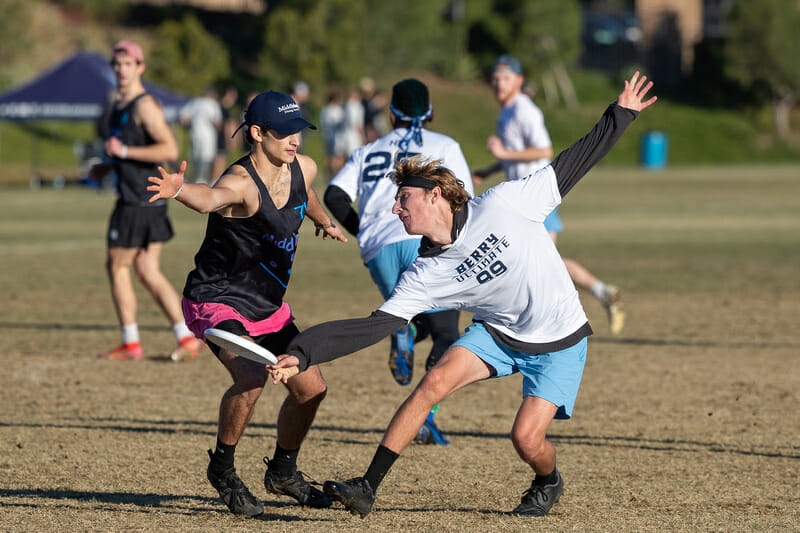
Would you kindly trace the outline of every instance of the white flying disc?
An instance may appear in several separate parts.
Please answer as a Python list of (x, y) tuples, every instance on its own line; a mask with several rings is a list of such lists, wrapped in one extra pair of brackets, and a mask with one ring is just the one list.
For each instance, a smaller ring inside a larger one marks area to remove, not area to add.
[(250, 360), (264, 364), (277, 364), (278, 360), (274, 354), (265, 348), (251, 341), (227, 331), (215, 328), (209, 328), (204, 331), (204, 335), (207, 340), (224, 349)]

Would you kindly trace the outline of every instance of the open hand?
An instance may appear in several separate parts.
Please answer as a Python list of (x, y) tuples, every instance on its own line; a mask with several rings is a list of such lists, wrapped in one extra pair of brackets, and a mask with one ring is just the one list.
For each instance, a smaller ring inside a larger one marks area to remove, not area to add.
[(181, 162), (178, 172), (174, 173), (169, 173), (162, 167), (158, 165), (158, 169), (162, 177), (160, 178), (153, 176), (148, 177), (148, 181), (154, 184), (147, 186), (147, 190), (155, 193), (149, 200), (151, 203), (159, 199), (164, 198), (168, 199), (174, 197), (184, 183), (184, 175), (187, 164), (185, 160)]
[(639, 77), (640, 73), (636, 71), (631, 79), (624, 82), (624, 87), (617, 100), (617, 104), (622, 107), (636, 111), (641, 111), (651, 105), (658, 99), (655, 95), (643, 102), (642, 100), (653, 85), (652, 80), (645, 85), (646, 76)]

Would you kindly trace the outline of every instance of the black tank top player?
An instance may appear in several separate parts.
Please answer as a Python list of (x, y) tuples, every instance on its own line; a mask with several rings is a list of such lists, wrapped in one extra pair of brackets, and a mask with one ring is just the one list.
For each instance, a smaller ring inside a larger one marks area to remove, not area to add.
[[(127, 205), (150, 206), (163, 206), (168, 203), (164, 198), (152, 203), (148, 201), (151, 194), (146, 190), (149, 176), (158, 176), (157, 164), (129, 159), (122, 159), (114, 157), (111, 162), (118, 177), (118, 192), (120, 202)], [(114, 136), (118, 137), (124, 146), (147, 146), (155, 143), (154, 139), (141, 127), (137, 124), (133, 117), (133, 112), (138, 101), (144, 96), (150, 94), (145, 92), (139, 95), (123, 107), (118, 108), (116, 104), (112, 107), (108, 115), (108, 122), (101, 134), (104, 139)]]
[(277, 209), (247, 154), (234, 164), (244, 167), (257, 186), (261, 200), (259, 210), (250, 217), (226, 217), (214, 212), (209, 214), (205, 238), (195, 258), (195, 269), (189, 274), (183, 294), (189, 300), (205, 303), (221, 303), (231, 306), (248, 319), (255, 321), (266, 319), (280, 307), (288, 284), (298, 240), (298, 231), (305, 214), (308, 199), (304, 177), (296, 159), (290, 164), (291, 186), (288, 200), (283, 208)]

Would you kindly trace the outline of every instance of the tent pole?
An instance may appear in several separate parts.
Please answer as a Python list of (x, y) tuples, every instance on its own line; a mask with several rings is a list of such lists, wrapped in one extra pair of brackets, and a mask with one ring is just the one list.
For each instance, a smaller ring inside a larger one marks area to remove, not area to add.
[(39, 172), (39, 137), (38, 132), (34, 131), (32, 138), (32, 163), (30, 183), (30, 187), (33, 189), (37, 189), (41, 188), (42, 182)]

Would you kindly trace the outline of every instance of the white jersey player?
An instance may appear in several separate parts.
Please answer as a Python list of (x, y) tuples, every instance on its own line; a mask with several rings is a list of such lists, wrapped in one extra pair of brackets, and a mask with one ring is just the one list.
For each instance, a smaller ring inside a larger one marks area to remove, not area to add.
[(635, 74), (590, 133), (555, 158), (551, 165), (521, 180), (502, 183), (471, 201), (450, 171), (439, 163), (410, 159), (399, 161), (393, 177), (399, 187), (393, 210), (409, 234), (423, 235), (419, 257), (405, 273), (389, 299), (369, 317), (331, 322), (312, 327), (295, 337), (277, 365), (267, 366), (278, 383), (306, 368), (356, 351), (376, 342), (420, 311), (440, 306), (473, 311), (475, 321), (425, 376), (394, 416), (364, 476), (345, 481), (326, 481), (323, 491), (362, 517), (371, 511), (379, 484), (422, 424), (430, 408), (453, 392), (477, 381), (522, 373), (523, 398), (510, 435), (519, 457), (533, 469), (535, 477), (513, 514), (545, 516), (563, 492), (563, 481), (556, 467), (555, 448), (545, 436), (552, 418), (570, 418), (584, 369), (588, 337), (592, 332), (567, 271), (543, 224), (545, 217), (590, 169), (607, 153), (640, 111), (652, 104), (657, 98), (643, 99), (652, 85)]
[[(408, 235), (400, 221), (392, 212), (397, 186), (388, 175), (397, 160), (418, 156), (442, 161), (464, 185), (469, 195), (473, 193), (469, 169), (459, 143), (448, 136), (425, 129), (425, 124), (432, 119), (433, 112), (426, 85), (415, 79), (405, 79), (393, 86), (391, 105), (393, 131), (371, 143), (356, 149), (346, 163), (331, 181), (323, 199), (331, 212), (347, 230), (357, 236), (363, 261), (385, 299), (389, 297), (401, 275), (417, 256), (420, 240), (419, 235)], [(413, 377), (413, 343), (430, 333), (433, 343), (425, 368), (431, 368), (458, 337), (458, 311), (439, 311), (422, 314), (414, 320), (414, 327), (404, 324), (393, 334), (389, 363), (394, 378), (400, 385), (407, 385)], [(445, 445), (448, 441), (433, 420), (433, 410), (417, 440), (427, 443)], [(358, 199), (357, 213), (350, 205)]]
[(550, 163), (550, 156), (543, 154), (552, 153), (552, 143), (545, 125), (543, 113), (527, 94), (520, 92), (514, 99), (502, 108), (497, 121), (496, 134), (503, 142), (503, 146), (510, 151), (520, 152), (530, 147), (534, 147), (542, 151), (543, 157), (529, 160), (520, 160), (502, 159), (501, 164), (507, 179), (511, 181), (521, 179), (531, 174)]
[[(474, 172), (473, 177), (476, 183), (481, 183), (484, 178), (502, 168), (510, 181), (522, 179), (548, 164), (553, 152), (551, 140), (545, 126), (542, 112), (522, 90), (524, 79), (520, 62), (510, 54), (498, 57), (493, 66), (492, 83), (496, 99), (502, 106), (497, 123), (496, 134), (487, 139), (487, 148), (499, 161), (493, 166)], [(609, 327), (612, 334), (619, 334), (624, 326), (625, 317), (618, 288), (599, 279), (580, 263), (570, 258), (563, 258), (571, 278), (575, 285), (591, 293), (605, 308), (609, 318)], [(554, 242), (564, 227), (556, 206), (543, 223)]]

